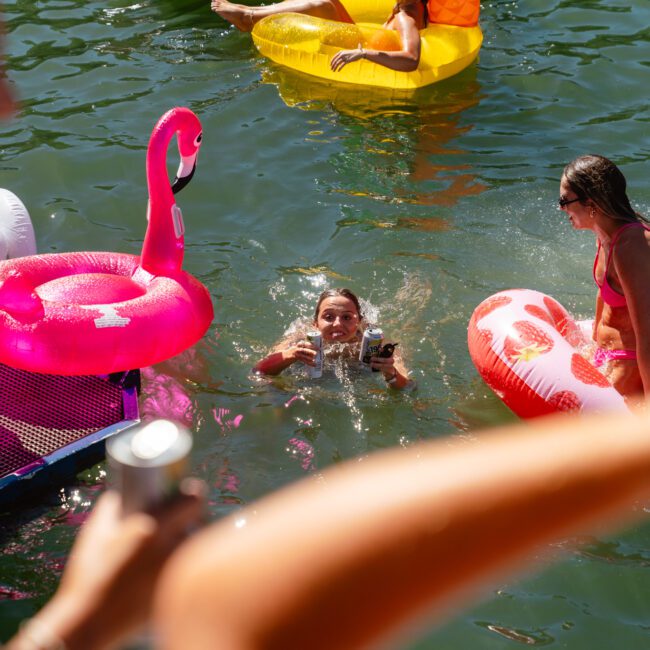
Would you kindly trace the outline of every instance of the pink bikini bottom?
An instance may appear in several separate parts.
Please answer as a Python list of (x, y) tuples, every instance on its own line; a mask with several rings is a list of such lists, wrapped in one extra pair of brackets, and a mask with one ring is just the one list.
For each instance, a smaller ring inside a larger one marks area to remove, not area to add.
[(637, 358), (636, 350), (630, 350), (620, 349), (610, 350), (598, 347), (595, 352), (593, 359), (593, 365), (597, 368), (612, 360), (618, 360), (622, 359), (633, 360)]

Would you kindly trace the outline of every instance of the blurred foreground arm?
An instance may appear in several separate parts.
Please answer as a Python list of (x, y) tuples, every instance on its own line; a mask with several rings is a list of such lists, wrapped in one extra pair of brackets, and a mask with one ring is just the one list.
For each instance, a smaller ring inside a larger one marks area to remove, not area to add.
[(577, 532), (616, 513), (630, 516), (632, 501), (650, 495), (650, 424), (632, 415), (627, 418), (615, 417), (550, 419), (484, 433), (474, 442), (447, 439), (375, 454), (366, 460), (348, 462), (280, 491), (199, 533), (176, 552), (162, 573), (153, 613), (160, 647), (165, 650), (198, 650), (358, 648), (383, 639), (418, 614), (438, 617), (492, 577), (501, 579), (543, 543)]

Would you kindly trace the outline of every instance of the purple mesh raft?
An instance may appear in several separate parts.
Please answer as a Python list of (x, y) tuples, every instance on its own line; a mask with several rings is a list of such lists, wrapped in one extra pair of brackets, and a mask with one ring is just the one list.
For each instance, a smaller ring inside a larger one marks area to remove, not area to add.
[(18, 497), (65, 475), (70, 476), (87, 466), (91, 449), (101, 448), (105, 439), (136, 424), (139, 420), (137, 395), (139, 379), (139, 370), (107, 376), (61, 376), (28, 372), (0, 364), (0, 501), (5, 501), (8, 494)]

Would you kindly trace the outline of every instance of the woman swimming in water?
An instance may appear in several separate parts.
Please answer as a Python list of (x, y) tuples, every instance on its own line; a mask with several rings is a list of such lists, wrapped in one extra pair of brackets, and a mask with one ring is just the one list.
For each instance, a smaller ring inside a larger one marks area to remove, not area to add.
[[(360, 342), (363, 335), (364, 319), (358, 298), (351, 290), (343, 288), (323, 290), (318, 300), (312, 325), (321, 333), (325, 354), (337, 353), (358, 360)], [(270, 354), (257, 363), (254, 370), (262, 374), (276, 375), (295, 363), (300, 362), (310, 366), (314, 366), (317, 353), (316, 347), (305, 338), (306, 331), (302, 330), (286, 337), (275, 347)], [(401, 389), (411, 383), (408, 377), (408, 373), (397, 350), (392, 357), (375, 356), (371, 358), (371, 368), (381, 372), (388, 385), (394, 389)], [(332, 348), (336, 344), (336, 352)]]
[(609, 380), (623, 396), (650, 395), (650, 261), (650, 224), (632, 208), (626, 193), (626, 180), (615, 164), (606, 158), (596, 155), (587, 155), (576, 158), (565, 167), (561, 180), (559, 206), (568, 216), (574, 229), (589, 229), (596, 235), (597, 249), (593, 270), (594, 279), (598, 289), (593, 336), (597, 346), (593, 361), (596, 367), (603, 366)]
[[(351, 50), (341, 50), (332, 57), (331, 64), (332, 70), (339, 71), (347, 64), (363, 58), (393, 70), (407, 72), (417, 69), (420, 58), (421, 41), (419, 30), (426, 28), (427, 18), (426, 3), (421, 0), (398, 0), (384, 24), (382, 28), (397, 31), (402, 44), (402, 49), (398, 51), (368, 50), (361, 47)], [(233, 3), (226, 0), (211, 0), (211, 9), (216, 13), (242, 31), (249, 32), (258, 21), (267, 16), (288, 12), (300, 13), (331, 20), (348, 23), (355, 23), (340, 0), (288, 0), (264, 6), (250, 6)]]

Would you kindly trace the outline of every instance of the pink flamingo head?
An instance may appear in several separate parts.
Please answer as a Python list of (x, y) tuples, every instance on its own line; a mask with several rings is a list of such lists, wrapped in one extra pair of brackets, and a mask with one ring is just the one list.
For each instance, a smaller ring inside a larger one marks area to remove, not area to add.
[[(155, 275), (171, 276), (181, 271), (184, 251), (184, 225), (181, 211), (175, 202), (174, 195), (190, 182), (194, 172), (202, 137), (201, 123), (189, 108), (176, 107), (164, 114), (155, 126), (150, 138), (147, 154), (146, 165), (149, 200), (147, 216), (148, 225), (144, 240), (140, 265), (147, 271)], [(181, 159), (174, 183), (170, 183), (166, 166), (166, 157), (169, 144), (175, 134)]]

